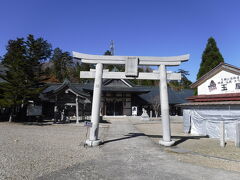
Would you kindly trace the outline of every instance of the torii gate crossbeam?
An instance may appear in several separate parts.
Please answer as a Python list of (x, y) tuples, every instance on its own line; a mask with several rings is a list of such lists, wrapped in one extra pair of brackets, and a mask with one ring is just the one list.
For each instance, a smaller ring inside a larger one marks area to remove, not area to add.
[[(190, 55), (189, 54), (180, 56), (164, 57), (158, 57), (136, 56), (114, 56), (92, 55), (75, 52), (73, 52), (73, 57), (77, 59), (81, 59), (83, 63), (96, 64), (96, 70), (86, 71), (81, 72), (80, 78), (95, 78), (93, 95), (92, 108), (91, 119), (92, 125), (89, 138), (85, 143), (89, 146), (95, 146), (99, 145), (101, 141), (98, 138), (100, 107), (102, 80), (104, 78), (110, 79), (113, 77), (115, 80), (116, 78), (123, 79), (160, 79), (160, 96), (161, 108), (163, 131), (163, 139), (159, 141), (160, 144), (166, 146), (170, 146), (174, 144), (174, 141), (171, 140), (171, 135), (169, 113), (169, 107), (167, 85), (167, 79), (176, 80), (181, 79), (181, 74), (177, 73), (167, 73), (166, 66), (175, 66), (179, 65), (183, 62), (188, 60)], [(107, 70), (103, 70), (103, 64), (125, 64), (125, 72), (108, 72)], [(138, 73), (137, 71), (138, 65), (144, 65), (159, 66), (159, 71), (150, 73)]]

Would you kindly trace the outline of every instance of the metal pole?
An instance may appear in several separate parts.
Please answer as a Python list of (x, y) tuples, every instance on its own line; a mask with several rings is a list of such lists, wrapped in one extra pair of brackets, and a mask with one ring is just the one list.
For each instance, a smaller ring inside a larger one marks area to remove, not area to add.
[(76, 122), (78, 125), (79, 121), (79, 111), (78, 100), (78, 96), (76, 96)]

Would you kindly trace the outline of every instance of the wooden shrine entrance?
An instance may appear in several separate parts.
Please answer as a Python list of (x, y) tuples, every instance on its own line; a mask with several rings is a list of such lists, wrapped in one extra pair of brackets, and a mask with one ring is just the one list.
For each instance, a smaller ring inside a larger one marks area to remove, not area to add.
[(112, 101), (106, 102), (105, 106), (106, 108), (106, 114), (104, 115), (113, 116), (118, 116), (123, 114), (123, 101), (121, 100), (115, 99)]

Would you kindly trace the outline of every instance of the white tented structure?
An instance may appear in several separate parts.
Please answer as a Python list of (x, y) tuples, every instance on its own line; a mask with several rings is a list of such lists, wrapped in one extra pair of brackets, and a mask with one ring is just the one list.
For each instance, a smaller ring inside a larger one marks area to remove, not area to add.
[(181, 104), (183, 110), (184, 130), (185, 133), (189, 133), (197, 135), (207, 135), (211, 138), (219, 138), (223, 140), (222, 143), (226, 140), (235, 141), (236, 146), (240, 146), (240, 69), (234, 66), (225, 63), (221, 63), (209, 72), (207, 73), (190, 86), (193, 88), (197, 88), (198, 92), (198, 95), (187, 98), (188, 103)]
[(238, 105), (229, 105), (225, 106), (213, 105), (202, 105), (198, 107), (194, 107), (188, 106), (184, 107), (183, 111), (184, 127), (184, 132), (186, 133), (190, 133), (196, 135), (207, 135), (211, 138), (220, 138), (221, 126), (221, 122), (224, 122), (225, 130), (224, 128), (225, 134), (225, 138), (226, 140), (235, 141), (238, 122), (240, 122), (240, 104)]

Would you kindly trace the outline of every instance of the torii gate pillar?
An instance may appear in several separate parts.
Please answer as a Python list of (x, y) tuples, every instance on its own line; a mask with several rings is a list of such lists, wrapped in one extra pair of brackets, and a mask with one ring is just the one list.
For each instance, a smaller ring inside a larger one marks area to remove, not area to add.
[(92, 105), (91, 118), (92, 126), (90, 130), (90, 134), (89, 138), (86, 142), (87, 145), (90, 146), (98, 146), (102, 140), (98, 139), (99, 123), (100, 106), (101, 98), (102, 77), (103, 71), (103, 64), (99, 63), (96, 66), (96, 71), (95, 75), (94, 88), (93, 94)]
[(169, 113), (169, 106), (168, 95), (167, 82), (167, 78), (166, 69), (165, 65), (160, 65), (159, 67), (160, 77), (160, 81), (159, 85), (160, 93), (161, 111), (161, 115), (163, 130), (163, 139), (159, 141), (160, 144), (166, 146), (170, 146), (174, 144), (174, 141), (171, 140), (170, 122)]

